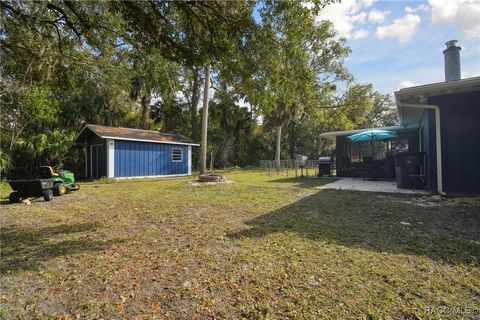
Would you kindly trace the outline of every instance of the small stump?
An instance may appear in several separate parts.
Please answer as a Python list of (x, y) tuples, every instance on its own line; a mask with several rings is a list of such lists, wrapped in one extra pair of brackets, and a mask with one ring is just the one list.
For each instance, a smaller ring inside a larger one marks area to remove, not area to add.
[(223, 175), (213, 174), (204, 174), (199, 176), (199, 182), (225, 182), (226, 180), (224, 176)]

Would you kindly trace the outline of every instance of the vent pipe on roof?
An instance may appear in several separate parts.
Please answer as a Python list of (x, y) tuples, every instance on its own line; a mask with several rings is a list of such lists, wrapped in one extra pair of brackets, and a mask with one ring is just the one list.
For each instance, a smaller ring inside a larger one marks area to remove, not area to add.
[(445, 73), (445, 81), (461, 80), (460, 52), (461, 48), (454, 45), (459, 41), (455, 40), (450, 40), (444, 44), (448, 47), (442, 52), (444, 53)]

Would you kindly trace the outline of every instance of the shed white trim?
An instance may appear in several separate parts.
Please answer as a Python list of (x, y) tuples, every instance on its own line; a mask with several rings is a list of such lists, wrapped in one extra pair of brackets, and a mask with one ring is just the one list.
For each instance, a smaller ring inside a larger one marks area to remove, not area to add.
[(192, 147), (190, 146), (188, 146), (188, 175), (191, 175), (192, 171)]
[(101, 138), (108, 139), (118, 140), (131, 141), (144, 142), (159, 143), (164, 144), (183, 145), (196, 146), (200, 146), (200, 144), (188, 143), (176, 142), (172, 142), (160, 141), (144, 139), (140, 139), (126, 138), (120, 137), (104, 136), (100, 136)]
[(115, 147), (114, 140), (112, 139), (108, 139), (106, 140), (107, 144), (107, 177), (109, 178), (113, 178), (114, 176), (115, 154)]
[(161, 175), (143, 176), (137, 176), (119, 177), (115, 177), (113, 178), (117, 180), (128, 179), (139, 179), (152, 178), (156, 178), (175, 177), (180, 177), (189, 176), (192, 174), (173, 174), (169, 175)]
[[(183, 148), (172, 148), (171, 151), (171, 161), (174, 162), (183, 162)], [(180, 157), (176, 159), (175, 157), (179, 157), (178, 156)]]

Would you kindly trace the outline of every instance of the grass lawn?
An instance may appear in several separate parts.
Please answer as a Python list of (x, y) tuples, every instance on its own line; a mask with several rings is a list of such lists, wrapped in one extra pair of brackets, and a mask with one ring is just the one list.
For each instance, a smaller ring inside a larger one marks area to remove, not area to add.
[[(225, 173), (234, 184), (191, 186), (188, 178), (87, 183), (82, 185), (80, 191), (56, 198), (50, 202), (36, 201), (31, 204), (1, 205), (1, 313), (2, 318), (37, 319), (156, 319), (173, 318), (194, 319), (215, 318), (282, 319), (286, 318), (319, 319), (479, 319), (480, 312), (480, 199), (474, 198), (431, 202), (419, 197), (314, 189), (330, 180), (268, 176), (252, 171)], [(3, 186), (1, 197), (8, 196), (9, 189)]]

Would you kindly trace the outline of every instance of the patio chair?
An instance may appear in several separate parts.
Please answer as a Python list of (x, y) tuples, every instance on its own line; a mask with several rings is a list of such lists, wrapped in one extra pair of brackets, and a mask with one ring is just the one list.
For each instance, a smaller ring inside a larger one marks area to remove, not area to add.
[(362, 162), (367, 165), (373, 164), (374, 160), (373, 157), (369, 156), (366, 156), (362, 158)]
[(353, 172), (353, 178), (356, 178), (365, 179), (370, 177), (369, 166), (364, 163), (356, 163)]

